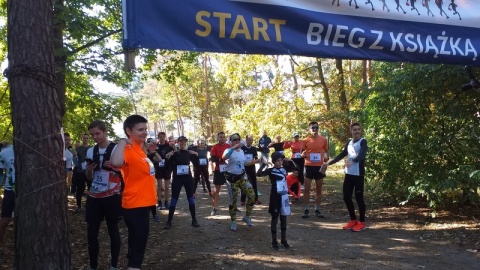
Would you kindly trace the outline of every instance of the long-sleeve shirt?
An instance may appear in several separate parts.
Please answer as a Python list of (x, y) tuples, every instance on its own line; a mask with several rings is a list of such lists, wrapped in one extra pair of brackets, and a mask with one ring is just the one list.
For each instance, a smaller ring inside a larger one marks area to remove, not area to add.
[(327, 163), (331, 164), (329, 165), (334, 164), (342, 159), (347, 156), (348, 160), (354, 163), (350, 167), (345, 167), (345, 174), (361, 176), (365, 175), (365, 165), (364, 165), (366, 153), (368, 148), (366, 139), (361, 138), (356, 141), (350, 140), (345, 146), (341, 153), (336, 157), (332, 160)]

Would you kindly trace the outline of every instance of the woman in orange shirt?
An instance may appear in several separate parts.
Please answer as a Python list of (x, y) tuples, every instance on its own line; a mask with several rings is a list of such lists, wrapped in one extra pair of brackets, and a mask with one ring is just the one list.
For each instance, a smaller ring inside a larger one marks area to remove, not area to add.
[(144, 258), (146, 244), (148, 239), (149, 231), (149, 216), (150, 208), (156, 205), (155, 172), (154, 166), (146, 154), (147, 150), (144, 143), (147, 137), (147, 121), (144, 117), (137, 115), (130, 115), (124, 122), (124, 131), (128, 138), (121, 138), (111, 157), (111, 163), (113, 167), (121, 168), (125, 186), (122, 199), (123, 215), (124, 221), (128, 229), (128, 269), (140, 269)]
[(302, 146), (303, 142), (299, 139), (299, 135), (298, 133), (294, 133), (293, 138), (294, 136), (294, 141), (285, 141), (284, 145), (283, 146), (284, 149), (291, 149), (292, 153), (292, 161), (297, 165), (298, 169), (298, 177), (302, 186), (304, 183), (304, 166), (305, 162), (304, 157), (303, 159), (301, 155), (302, 151)]

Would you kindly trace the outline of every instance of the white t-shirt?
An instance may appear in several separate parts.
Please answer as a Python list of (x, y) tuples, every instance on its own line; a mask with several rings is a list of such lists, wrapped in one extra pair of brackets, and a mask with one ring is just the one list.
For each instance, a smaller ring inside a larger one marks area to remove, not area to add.
[(66, 166), (66, 169), (71, 169), (73, 164), (73, 156), (72, 152), (68, 149), (65, 149)]
[[(244, 170), (245, 169), (244, 164), (246, 160), (246, 158), (243, 150), (239, 149), (238, 148), (239, 151), (234, 150), (230, 157), (226, 160), (227, 166), (226, 170), (230, 173), (235, 174), (241, 174)], [(224, 156), (229, 150), (231, 149), (226, 149), (224, 153)]]
[(12, 187), (14, 186), (15, 182), (15, 177), (14, 156), (14, 152), (13, 145), (9, 145), (9, 146), (4, 147), (0, 153), (0, 169), (1, 169), (5, 170), (6, 174), (6, 178), (4, 179), (5, 185), (5, 190), (13, 190)]

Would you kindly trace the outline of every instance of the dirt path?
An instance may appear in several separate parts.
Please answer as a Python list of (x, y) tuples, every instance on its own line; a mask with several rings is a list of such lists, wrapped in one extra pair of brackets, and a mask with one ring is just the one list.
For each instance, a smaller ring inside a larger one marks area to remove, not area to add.
[[(373, 205), (370, 201), (367, 211), (367, 230), (359, 233), (342, 230), (341, 227), (348, 218), (338, 187), (338, 179), (325, 181), (325, 197), (322, 211), (327, 216), (322, 219), (312, 216), (307, 219), (301, 219), (302, 206), (292, 204), (292, 216), (288, 217), (287, 239), (293, 248), (289, 250), (282, 249), (275, 251), (270, 248), (270, 216), (267, 212), (268, 204), (255, 205), (252, 217), (255, 227), (249, 228), (240, 221), (245, 209), (241, 206), (237, 219), (239, 227), (237, 232), (230, 232), (227, 205), (227, 195), (225, 187), (221, 193), (220, 210), (218, 216), (210, 216), (211, 205), (209, 195), (200, 191), (197, 195), (197, 215), (201, 228), (192, 228), (186, 197), (182, 192), (171, 230), (163, 230), (168, 211), (161, 211), (161, 223), (151, 221), (151, 225), (146, 257), (142, 269), (353, 269), (480, 269), (480, 226), (478, 222), (480, 215), (479, 209), (468, 210), (467, 214), (443, 212), (433, 221), (428, 219), (428, 210), (416, 206), (404, 207), (387, 207), (381, 204)], [(71, 238), (73, 249), (72, 261), (75, 269), (86, 269), (88, 265), (88, 254), (86, 248), (86, 234), (83, 214), (76, 214), (70, 211)], [(109, 269), (109, 243), (105, 228), (100, 233), (101, 245), (99, 269)], [(12, 269), (13, 254), (8, 249), (13, 250), (13, 242), (2, 248), (2, 260), (1, 269)], [(120, 261), (121, 268), (126, 270), (126, 227), (122, 222), (120, 226), (123, 242)], [(266, 203), (269, 195), (269, 185), (262, 181), (258, 187), (263, 195), (259, 199)], [(7, 241), (13, 237), (13, 227), (10, 226)], [(73, 210), (73, 198), (70, 203)]]

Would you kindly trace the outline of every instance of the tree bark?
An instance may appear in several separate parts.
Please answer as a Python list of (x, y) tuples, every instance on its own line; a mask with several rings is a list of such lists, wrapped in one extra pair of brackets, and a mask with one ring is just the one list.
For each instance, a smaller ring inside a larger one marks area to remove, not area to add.
[(12, 118), (14, 129), (14, 140), (16, 175), (15, 239), (15, 269), (71, 269), (71, 254), (67, 215), (67, 199), (65, 179), (64, 145), (61, 132), (62, 108), (62, 98), (59, 94), (54, 61), (53, 0), (10, 0), (8, 4), (8, 68), (7, 75), (11, 90)]
[(177, 119), (177, 125), (179, 137), (184, 135), (184, 130), (183, 121), (181, 116), (180, 101), (178, 93), (178, 88), (175, 84), (174, 88), (176, 101)]
[(322, 63), (322, 59), (320, 58), (316, 58), (317, 68), (321, 87), (322, 85), (322, 90), (325, 103), (325, 108), (328, 112), (330, 110), (331, 106), (330, 96), (329, 93), (329, 89), (326, 83), (323, 70)]

